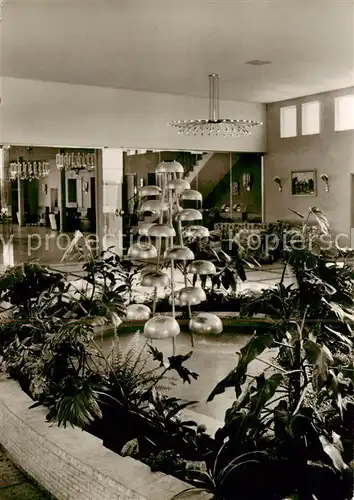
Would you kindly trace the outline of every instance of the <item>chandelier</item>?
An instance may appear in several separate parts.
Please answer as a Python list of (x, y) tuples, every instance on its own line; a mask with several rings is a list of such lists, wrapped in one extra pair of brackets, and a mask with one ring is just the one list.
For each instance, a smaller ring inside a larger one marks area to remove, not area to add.
[(219, 75), (215, 74), (209, 74), (209, 119), (181, 120), (168, 122), (170, 126), (177, 128), (178, 134), (191, 135), (206, 135), (210, 136), (212, 135), (228, 137), (243, 136), (251, 135), (251, 129), (262, 124), (261, 122), (251, 120), (235, 119), (223, 119), (219, 118)]
[[(27, 180), (31, 181), (37, 179), (47, 177), (50, 171), (50, 166), (48, 161), (32, 161), (31, 159), (25, 160), (21, 157), (16, 161), (10, 163), (10, 179), (13, 180), (19, 179), (22, 180)], [(32, 154), (33, 148), (27, 148), (29, 155)]]
[(96, 158), (95, 153), (81, 152), (70, 152), (61, 151), (56, 154), (56, 165), (59, 170), (63, 169), (76, 171), (76, 175), (78, 175), (80, 171), (84, 170), (87, 171), (94, 171), (96, 167)]

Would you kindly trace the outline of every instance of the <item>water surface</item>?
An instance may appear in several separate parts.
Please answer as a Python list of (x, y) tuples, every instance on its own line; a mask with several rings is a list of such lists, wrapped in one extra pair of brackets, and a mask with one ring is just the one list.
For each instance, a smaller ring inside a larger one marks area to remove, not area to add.
[[(190, 333), (182, 332), (176, 337), (176, 354), (185, 354), (193, 350), (193, 354), (186, 364), (190, 370), (199, 374), (198, 380), (192, 380), (191, 384), (181, 382), (177, 379), (177, 385), (171, 388), (169, 394), (187, 401), (199, 401), (192, 408), (198, 412), (216, 419), (220, 421), (224, 420), (225, 411), (235, 400), (235, 391), (230, 388), (225, 393), (218, 396), (211, 402), (206, 403), (207, 398), (217, 383), (235, 367), (238, 357), (237, 353), (251, 337), (252, 329), (249, 334), (224, 333), (216, 336), (207, 336), (195, 335), (195, 347), (192, 349)], [(163, 352), (165, 356), (172, 356), (172, 339), (154, 340), (153, 345)], [(249, 373), (255, 375), (265, 368), (265, 364), (257, 360), (250, 365)], [(120, 332), (119, 336), (123, 350), (126, 348), (133, 334)], [(111, 350), (112, 338), (107, 337), (103, 341), (103, 349), (106, 354)], [(142, 344), (145, 340), (142, 334)]]

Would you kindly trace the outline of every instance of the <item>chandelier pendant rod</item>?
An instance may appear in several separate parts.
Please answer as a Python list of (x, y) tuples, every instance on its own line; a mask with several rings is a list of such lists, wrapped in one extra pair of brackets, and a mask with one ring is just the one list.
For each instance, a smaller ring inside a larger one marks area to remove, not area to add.
[(228, 137), (245, 136), (250, 135), (250, 130), (255, 127), (263, 124), (261, 122), (254, 120), (239, 119), (219, 118), (219, 74), (210, 73), (208, 76), (209, 80), (209, 115), (208, 119), (176, 120), (168, 122), (170, 126), (174, 127), (178, 130), (178, 134), (193, 135), (202, 135), (208, 136), (212, 135)]
[(208, 74), (209, 82), (209, 117), (210, 121), (216, 122), (219, 118), (219, 74)]

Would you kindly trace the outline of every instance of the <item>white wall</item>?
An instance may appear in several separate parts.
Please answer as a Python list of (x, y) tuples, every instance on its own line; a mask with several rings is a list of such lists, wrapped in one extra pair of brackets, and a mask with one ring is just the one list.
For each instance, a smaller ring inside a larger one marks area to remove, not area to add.
[[(199, 118), (207, 118), (209, 108), (207, 99), (184, 96), (85, 86), (11, 78), (2, 79), (1, 119), (0, 142), (7, 144), (41, 145), (71, 147), (108, 147), (115, 148), (126, 147), (146, 149), (167, 149), (254, 152), (264, 152), (266, 148), (266, 126), (260, 127), (254, 130), (251, 136), (235, 138), (211, 137), (186, 137), (178, 135), (176, 131), (166, 124), (171, 120)], [(221, 117), (259, 120), (265, 122), (265, 106), (261, 104), (229, 101), (220, 101), (220, 113)]]
[[(267, 108), (268, 153), (265, 157), (265, 214), (267, 222), (273, 222), (279, 219), (296, 219), (289, 209), (293, 209), (301, 213), (307, 214), (309, 207), (315, 206), (324, 211), (328, 217), (333, 232), (350, 234), (352, 205), (354, 200), (351, 200), (351, 179), (354, 172), (354, 130), (334, 132), (334, 99), (339, 95), (354, 94), (354, 87), (345, 89), (277, 103), (269, 104)], [(319, 100), (321, 107), (321, 134), (301, 136), (301, 103)], [(291, 196), (291, 172), (301, 170), (317, 170), (317, 196)], [(287, 138), (280, 138), (280, 110), (282, 106), (297, 105), (297, 137)], [(326, 192), (324, 183), (320, 178), (320, 174), (327, 174), (329, 178), (330, 192)], [(282, 179), (283, 189), (280, 193), (278, 187), (272, 178), (278, 176)], [(339, 244), (346, 245), (350, 242), (343, 239)]]

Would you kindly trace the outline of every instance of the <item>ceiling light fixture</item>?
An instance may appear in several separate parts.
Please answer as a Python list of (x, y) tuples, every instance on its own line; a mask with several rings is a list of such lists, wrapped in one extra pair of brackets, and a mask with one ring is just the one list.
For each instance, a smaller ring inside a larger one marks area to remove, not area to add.
[(75, 171), (77, 176), (79, 175), (80, 171), (88, 171), (90, 172), (96, 170), (96, 157), (94, 152), (67, 152), (62, 149), (56, 154), (56, 165), (58, 170), (71, 170)]
[(245, 64), (250, 65), (257, 66), (261, 66), (271, 64), (271, 61), (265, 60), (259, 60), (258, 59), (254, 60), (246, 61)]
[(28, 158), (26, 161), (23, 157), (19, 157), (17, 161), (10, 162), (10, 179), (15, 180), (19, 178), (21, 180), (28, 180), (30, 181), (46, 177), (50, 174), (50, 166), (48, 161), (33, 161), (32, 158), (33, 148), (31, 147), (26, 148), (28, 154)]
[(170, 126), (177, 128), (178, 134), (191, 135), (214, 135), (227, 137), (244, 136), (251, 134), (250, 129), (263, 124), (260, 122), (251, 120), (237, 119), (219, 119), (219, 75), (215, 74), (209, 74), (209, 119), (181, 120), (168, 122)]

